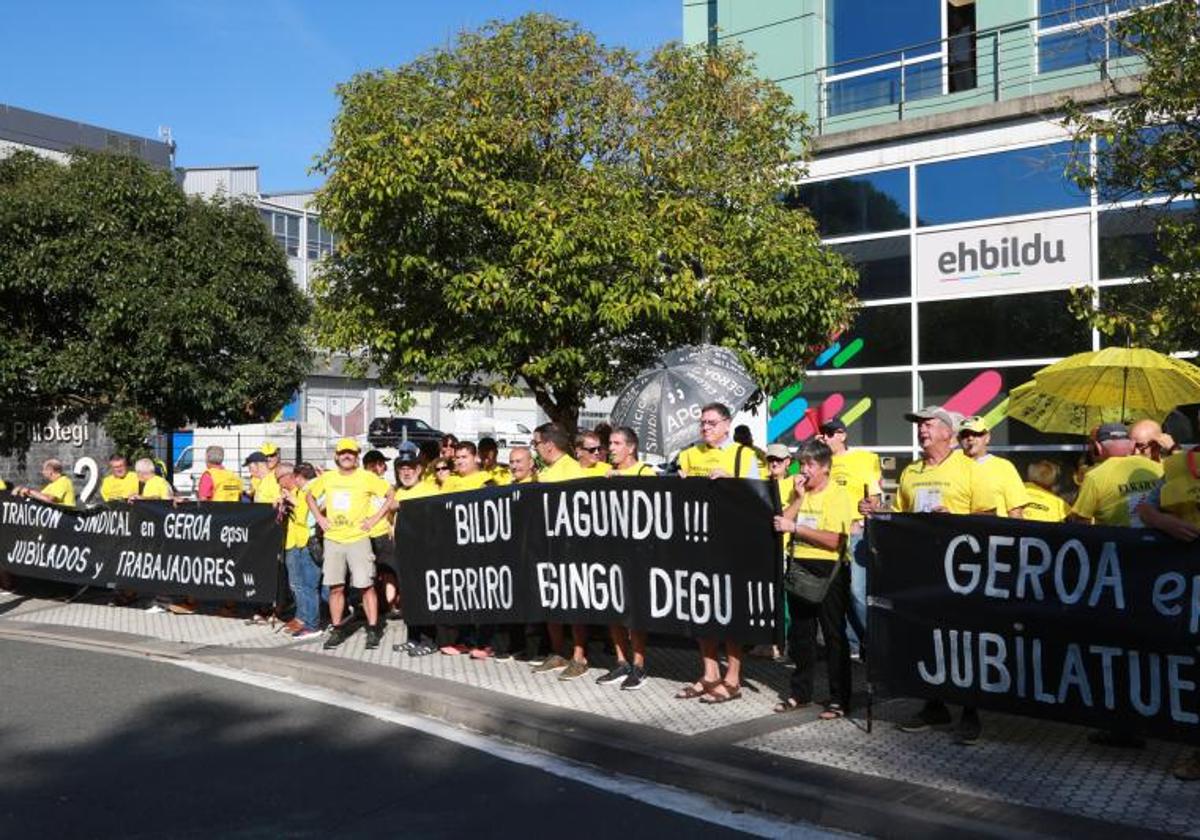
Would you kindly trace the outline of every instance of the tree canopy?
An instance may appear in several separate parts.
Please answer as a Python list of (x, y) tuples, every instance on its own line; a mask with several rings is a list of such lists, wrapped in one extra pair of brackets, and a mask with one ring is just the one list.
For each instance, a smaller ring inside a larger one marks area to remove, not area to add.
[(10, 414), (87, 416), (101, 422), (123, 448), (139, 447), (152, 424), (172, 429), (190, 422), (214, 425), (268, 418), (287, 401), (309, 369), (305, 330), (312, 306), (290, 278), (285, 256), (251, 205), (186, 197), (169, 172), (158, 170), (130, 156), (77, 152), (64, 164), (23, 151), (0, 160), (0, 335), (0, 402)]
[(528, 15), (511, 22), (494, 23), (401, 67), (360, 74), (339, 88), (341, 103), (330, 146), (317, 165), (329, 177), (317, 200), (324, 223), (339, 235), (339, 247), (315, 283), (320, 343), (377, 367), (384, 382), (402, 394), (416, 378), (457, 384), (465, 401), (512, 394), (527, 385), (546, 414), (573, 429), (585, 397), (614, 393), (638, 370), (671, 347), (707, 339), (735, 350), (764, 389), (779, 387), (795, 379), (811, 346), (822, 345), (852, 319), (855, 272), (837, 255), (822, 248), (808, 212), (786, 208), (779, 198), (798, 177), (807, 135), (805, 122), (781, 88), (756, 76), (750, 56), (735, 47), (693, 49), (671, 44), (644, 60), (623, 49), (607, 48), (573, 24), (543, 15)]
[[(1071, 104), (1067, 121), (1081, 150), (1075, 177), (1085, 187), (1097, 187), (1103, 201), (1167, 196), (1173, 204), (1173, 212), (1158, 214), (1155, 246), (1145, 281), (1102, 295), (1099, 308), (1093, 308), (1090, 292), (1078, 292), (1073, 306), (1078, 314), (1107, 335), (1167, 352), (1200, 348), (1200, 213), (1194, 204), (1200, 172), (1200, 12), (1194, 0), (1173, 0), (1145, 8), (1114, 22), (1110, 33), (1126, 52), (1140, 58), (1145, 67), (1132, 85), (1126, 80), (1113, 81), (1110, 108), (1099, 113)], [(1096, 139), (1096, 168), (1087, 165), (1087, 151)]]

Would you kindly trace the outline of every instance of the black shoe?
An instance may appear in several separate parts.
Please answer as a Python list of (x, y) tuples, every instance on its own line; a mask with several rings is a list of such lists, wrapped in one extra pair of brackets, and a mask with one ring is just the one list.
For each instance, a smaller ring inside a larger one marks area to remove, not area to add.
[(956, 739), (957, 743), (968, 746), (976, 744), (981, 736), (982, 726), (978, 712), (974, 709), (964, 709), (956, 731)]
[(1089, 733), (1088, 738), (1089, 742), (1097, 745), (1116, 748), (1133, 749), (1143, 749), (1146, 745), (1145, 739), (1129, 733), (1109, 730), (1096, 730)]
[(633, 665), (629, 674), (624, 680), (620, 686), (622, 690), (638, 690), (645, 686), (648, 680), (645, 670)]
[(349, 634), (342, 624), (331, 628), (327, 637), (323, 645), (323, 649), (332, 649), (337, 647), (341, 644), (348, 638)]
[(369, 650), (377, 649), (381, 642), (383, 634), (382, 628), (378, 625), (374, 626), (368, 626), (366, 630), (366, 635), (365, 648)]
[(612, 669), (595, 680), (596, 684), (601, 685), (617, 684), (625, 680), (633, 670), (632, 666), (627, 662), (622, 662)]
[(927, 701), (919, 713), (912, 718), (898, 725), (900, 731), (912, 733), (924, 731), (932, 727), (946, 726), (952, 723), (952, 717), (948, 708), (942, 703), (938, 701)]

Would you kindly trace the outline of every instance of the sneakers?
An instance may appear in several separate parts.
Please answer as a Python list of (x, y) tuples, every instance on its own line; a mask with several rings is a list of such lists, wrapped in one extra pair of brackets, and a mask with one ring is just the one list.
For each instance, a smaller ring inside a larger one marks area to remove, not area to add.
[(339, 625), (331, 628), (327, 637), (323, 645), (323, 649), (332, 649), (337, 647), (345, 641), (349, 635), (343, 627)]
[(156, 601), (145, 608), (145, 613), (157, 614), (166, 613), (168, 609)]
[(964, 708), (956, 732), (956, 741), (960, 744), (967, 746), (975, 745), (979, 740), (982, 730), (981, 721), (977, 710), (970, 708)]
[(587, 674), (589, 667), (586, 662), (572, 659), (567, 665), (565, 669), (559, 674), (558, 679), (562, 681), (574, 680)]
[(314, 628), (303, 627), (291, 634), (292, 638), (298, 641), (308, 640), (309, 639), (320, 636), (323, 632), (318, 629)]
[(551, 654), (541, 663), (532, 668), (532, 673), (541, 673), (568, 666), (568, 661), (560, 655), (556, 654)]
[(626, 690), (631, 691), (640, 689), (645, 686), (648, 680), (647, 674), (643, 668), (632, 666), (629, 673), (620, 686), (621, 690)]
[(380, 645), (383, 634), (382, 628), (378, 626), (368, 626), (366, 629), (365, 648), (369, 650), (377, 649)]
[(633, 669), (632, 665), (627, 662), (622, 662), (612, 669), (595, 680), (596, 684), (601, 685), (605, 685), (621, 683), (629, 676)]
[(921, 711), (914, 717), (898, 725), (900, 731), (911, 733), (924, 731), (932, 727), (946, 726), (952, 723), (952, 719), (949, 709), (942, 703), (938, 701), (927, 701)]

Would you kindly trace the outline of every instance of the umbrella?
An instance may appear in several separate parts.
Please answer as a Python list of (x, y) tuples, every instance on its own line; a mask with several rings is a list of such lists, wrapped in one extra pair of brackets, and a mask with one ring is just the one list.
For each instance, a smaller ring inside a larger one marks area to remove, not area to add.
[(741, 408), (758, 389), (731, 349), (709, 345), (680, 347), (667, 353), (652, 367), (640, 372), (620, 393), (610, 416), (613, 426), (628, 426), (638, 433), (642, 451), (666, 456), (692, 444), (698, 436), (697, 425), (701, 407), (710, 402), (723, 402), (734, 412)]
[(1127, 409), (1141, 410), (1148, 416), (1162, 417), (1178, 405), (1200, 402), (1200, 369), (1190, 363), (1144, 348), (1109, 347), (1098, 351), (1076, 354), (1040, 370), (1033, 375), (1040, 391), (1081, 405), (1119, 408), (1118, 421), (1130, 420)]
[(1122, 409), (1118, 406), (1091, 406), (1072, 402), (1061, 397), (1041, 390), (1039, 381), (1033, 379), (1009, 391), (1006, 412), (1008, 417), (1022, 422), (1044, 432), (1085, 435), (1103, 423), (1133, 421), (1147, 418), (1160, 420), (1167, 412), (1155, 413), (1140, 409)]

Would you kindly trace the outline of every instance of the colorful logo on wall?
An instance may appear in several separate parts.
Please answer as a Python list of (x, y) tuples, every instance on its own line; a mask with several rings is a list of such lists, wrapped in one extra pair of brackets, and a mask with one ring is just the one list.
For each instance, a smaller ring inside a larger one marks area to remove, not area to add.
[[(792, 384), (775, 395), (770, 402), (767, 435), (768, 441), (789, 444), (806, 440), (816, 434), (821, 424), (837, 417), (849, 428), (873, 407), (871, 395), (850, 395), (835, 393), (828, 395), (818, 405), (811, 405), (802, 393), (804, 383), (802, 379)], [(994, 428), (1005, 419), (1008, 405), (1008, 396), (989, 408), (989, 404), (999, 395), (1004, 386), (1002, 374), (995, 370), (985, 370), (976, 375), (962, 388), (944, 402), (945, 409), (968, 416), (982, 413), (989, 427)], [(836, 341), (817, 356), (810, 368), (840, 368), (863, 349), (863, 338), (856, 338), (844, 347)], [(853, 404), (846, 407), (853, 398)]]

